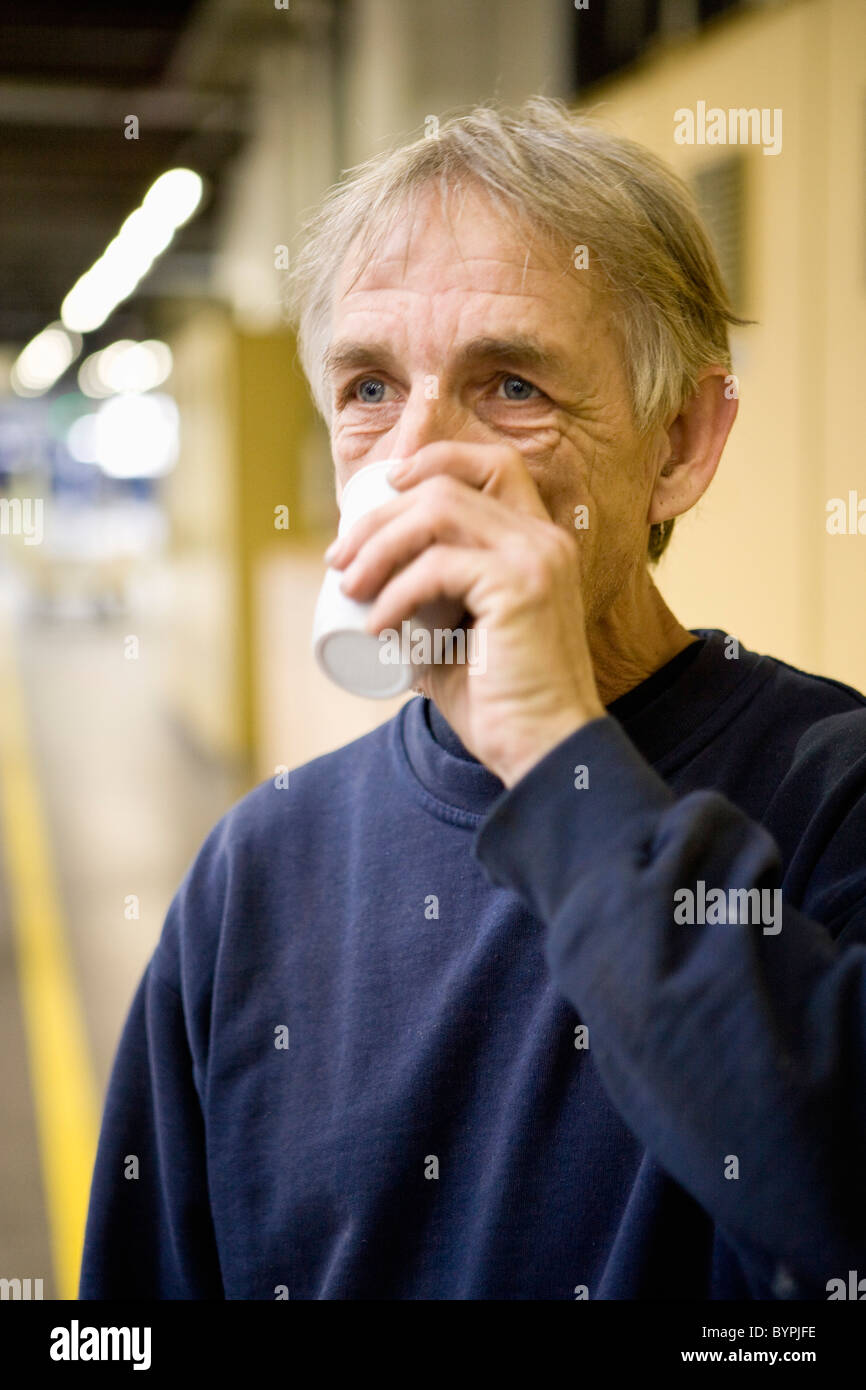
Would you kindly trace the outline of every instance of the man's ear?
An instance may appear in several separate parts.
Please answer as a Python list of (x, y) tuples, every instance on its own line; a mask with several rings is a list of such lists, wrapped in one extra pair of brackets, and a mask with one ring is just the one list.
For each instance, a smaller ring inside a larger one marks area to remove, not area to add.
[(688, 511), (703, 495), (713, 478), (723, 449), (737, 413), (736, 380), (724, 366), (710, 366), (700, 372), (695, 393), (680, 411), (668, 421), (665, 430), (667, 444), (662, 456), (662, 465), (652, 493), (647, 520), (650, 525), (672, 519)]

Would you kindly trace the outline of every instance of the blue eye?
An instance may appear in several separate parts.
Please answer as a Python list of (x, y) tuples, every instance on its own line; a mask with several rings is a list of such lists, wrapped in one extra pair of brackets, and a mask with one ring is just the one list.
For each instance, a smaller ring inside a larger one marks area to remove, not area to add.
[(523, 401), (531, 398), (533, 393), (537, 390), (532, 384), (517, 376), (506, 376), (501, 383), (502, 388), (507, 399), (515, 401)]
[(366, 403), (378, 403), (382, 401), (385, 388), (384, 383), (374, 378), (368, 378), (358, 382), (355, 388), (359, 399)]

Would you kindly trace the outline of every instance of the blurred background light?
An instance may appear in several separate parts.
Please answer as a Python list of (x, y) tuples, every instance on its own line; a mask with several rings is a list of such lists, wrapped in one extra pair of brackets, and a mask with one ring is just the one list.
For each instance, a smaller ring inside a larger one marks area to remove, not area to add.
[(172, 355), (168, 345), (158, 340), (149, 340), (138, 343), (131, 340), (120, 340), (91, 355), (83, 362), (78, 374), (79, 387), (84, 394), (92, 398), (106, 398), (114, 394), (149, 391), (166, 381), (172, 371)]
[(79, 369), (77, 377), (79, 388), (84, 395), (92, 399), (105, 398), (112, 394), (111, 388), (104, 385), (98, 372), (100, 353), (96, 352), (85, 358)]
[(96, 429), (97, 417), (95, 413), (91, 413), (80, 416), (70, 425), (66, 437), (66, 445), (73, 458), (78, 462), (94, 464), (98, 462), (98, 454), (96, 438)]
[[(79, 428), (75, 440), (79, 461), (94, 461), (108, 477), (120, 479), (141, 479), (162, 476), (171, 470), (177, 461), (179, 448), (179, 415), (176, 403), (170, 396), (158, 393), (117, 395), (101, 403), (95, 414), (82, 417), (76, 424)], [(67, 447), (73, 452), (71, 438), (67, 435)], [(94, 424), (81, 425), (82, 420)], [(81, 458), (85, 451), (90, 457)]]
[(59, 322), (55, 322), (36, 335), (22, 350), (13, 365), (10, 376), (13, 389), (20, 396), (38, 396), (50, 389), (72, 362), (81, 350), (81, 340), (78, 334), (70, 332)]
[(168, 395), (158, 393), (136, 394), (115, 395), (102, 402), (95, 411), (81, 415), (68, 426), (65, 442), (68, 451), (77, 462), (97, 465), (106, 476), (117, 479), (147, 479), (162, 476), (171, 470), (177, 461), (179, 449), (179, 413), (175, 401)]

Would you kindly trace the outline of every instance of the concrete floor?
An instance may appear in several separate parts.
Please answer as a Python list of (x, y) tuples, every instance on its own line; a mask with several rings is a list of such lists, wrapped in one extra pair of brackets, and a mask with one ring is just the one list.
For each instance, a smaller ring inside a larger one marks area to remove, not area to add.
[[(162, 693), (162, 633), (141, 615), (105, 619), (40, 617), (30, 614), (21, 627), (18, 661), (28, 709), (34, 761), (98, 1095), (101, 1105), (119, 1035), (136, 985), (159, 934), (166, 909), (188, 865), (208, 830), (243, 790), (239, 776), (204, 759), (168, 715)], [(14, 952), (4, 885), (0, 878), (0, 1046), (3, 1058), (3, 1131), (0, 1135), (0, 1277), (44, 1278), (44, 1297), (56, 1297)], [(141, 637), (141, 657), (136, 662), (123, 659), (123, 638), (132, 631)], [(140, 919), (127, 921), (123, 909), (130, 893), (139, 897)]]

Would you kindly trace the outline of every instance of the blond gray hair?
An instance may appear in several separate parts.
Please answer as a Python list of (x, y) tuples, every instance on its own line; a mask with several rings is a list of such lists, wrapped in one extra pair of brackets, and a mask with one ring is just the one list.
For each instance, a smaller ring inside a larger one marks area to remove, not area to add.
[[(654, 153), (547, 98), (533, 98), (514, 114), (486, 105), (443, 122), (437, 132), (355, 166), (331, 191), (304, 230), (289, 282), (291, 309), (298, 325), (299, 352), (317, 404), (326, 420), (331, 415), (324, 370), (336, 278), (350, 251), (370, 256), (396, 220), (419, 194), (438, 184), (443, 199), (462, 186), (480, 188), (508, 214), (560, 246), (587, 246), (590, 260), (600, 268), (622, 349), (636, 428), (643, 433), (679, 410), (694, 393), (700, 369), (716, 364), (731, 369), (728, 325), (747, 322), (734, 315), (713, 249), (689, 188)], [(654, 563), (668, 544), (673, 520), (649, 527), (648, 556)]]

